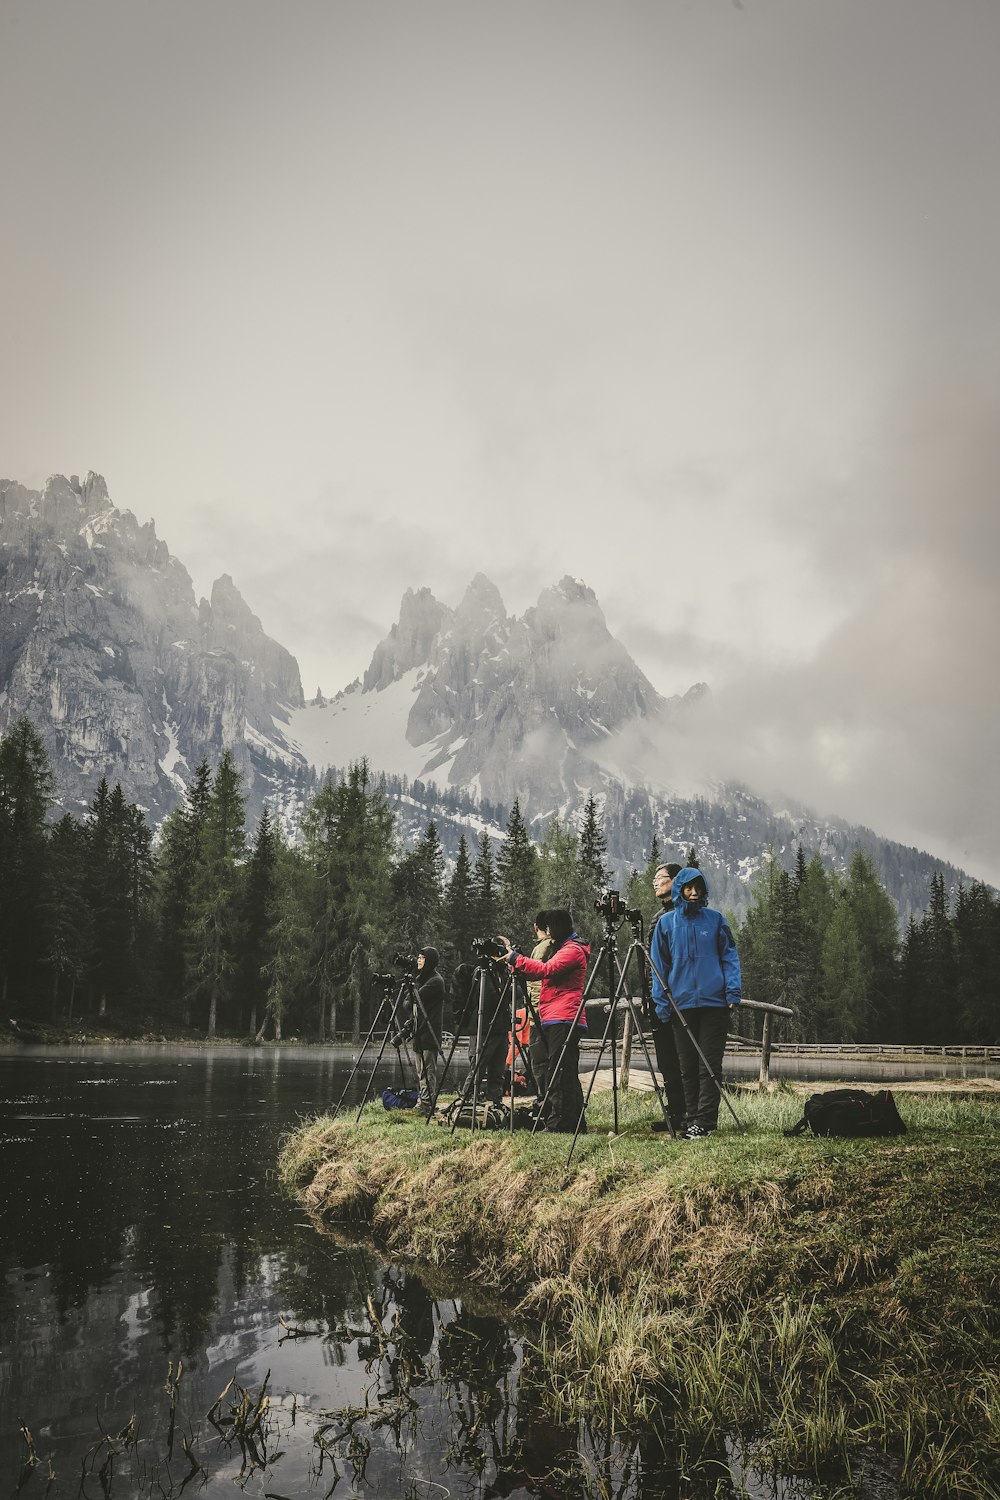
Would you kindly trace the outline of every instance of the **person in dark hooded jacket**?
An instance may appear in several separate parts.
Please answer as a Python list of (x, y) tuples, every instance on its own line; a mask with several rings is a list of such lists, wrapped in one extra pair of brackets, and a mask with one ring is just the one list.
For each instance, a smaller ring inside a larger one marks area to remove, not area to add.
[(532, 1027), (530, 1057), (540, 1100), (548, 1096), (541, 1124), (546, 1132), (574, 1132), (583, 1112), (583, 1093), (579, 1077), (579, 1049), (586, 1030), (585, 1010), (581, 1006), (590, 947), (575, 934), (570, 912), (558, 909), (546, 912), (547, 932), (554, 946), (550, 957), (543, 962), (518, 953), (504, 936), (500, 938), (508, 950), (506, 956), (512, 969), (527, 979), (542, 979), (537, 1005), (538, 1023)]
[(419, 1002), (415, 1007), (415, 1032), (413, 1041), (419, 1096), (417, 1110), (425, 1114), (430, 1114), (437, 1093), (438, 1079), (438, 1065), (446, 994), (444, 980), (438, 969), (439, 957), (437, 948), (428, 945), (418, 951), (416, 984)]
[[(674, 1033), (683, 1085), (689, 1140), (709, 1136), (717, 1124), (720, 1095), (716, 1080), (720, 1078), (731, 1008), (740, 1003), (742, 984), (739, 958), (732, 932), (721, 913), (709, 907), (707, 884), (701, 870), (688, 865), (675, 876), (672, 885), (673, 910), (664, 912), (653, 929), (650, 950), (654, 973), (654, 1005), (659, 1019), (668, 1020), (675, 1006), (686, 1026), (676, 1019)], [(705, 1055), (703, 1063), (691, 1037)]]

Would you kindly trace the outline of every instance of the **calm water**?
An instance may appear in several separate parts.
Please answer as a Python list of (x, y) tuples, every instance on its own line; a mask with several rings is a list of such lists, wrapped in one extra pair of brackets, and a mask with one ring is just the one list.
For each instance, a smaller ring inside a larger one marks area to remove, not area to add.
[[(25, 1049), (0, 1051), (0, 1500), (19, 1491), (24, 1500), (192, 1495), (278, 1497), (583, 1495), (599, 1481), (608, 1496), (732, 1496), (735, 1473), (754, 1497), (809, 1496), (812, 1487), (742, 1472), (738, 1447), (722, 1437), (682, 1472), (661, 1439), (618, 1450), (585, 1430), (554, 1424), (532, 1400), (532, 1373), (516, 1330), (455, 1294), (431, 1291), (414, 1275), (319, 1234), (276, 1184), (274, 1168), (282, 1132), (340, 1097), (351, 1062), (328, 1050)], [(23, 1422), (40, 1462), (28, 1467)]]

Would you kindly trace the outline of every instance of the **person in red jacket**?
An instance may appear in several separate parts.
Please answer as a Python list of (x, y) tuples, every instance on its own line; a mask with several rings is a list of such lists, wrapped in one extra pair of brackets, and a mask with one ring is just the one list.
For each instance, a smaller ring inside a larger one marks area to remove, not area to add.
[(586, 1017), (581, 1005), (590, 947), (576, 936), (570, 912), (559, 909), (547, 911), (548, 935), (555, 949), (545, 962), (528, 957), (513, 949), (508, 938), (501, 936), (497, 939), (507, 947), (506, 959), (514, 972), (542, 981), (537, 1004), (538, 1024), (532, 1027), (530, 1055), (540, 1100), (546, 1099), (540, 1126), (547, 1132), (574, 1132), (583, 1110), (583, 1093), (579, 1077), (579, 1048), (586, 1029)]

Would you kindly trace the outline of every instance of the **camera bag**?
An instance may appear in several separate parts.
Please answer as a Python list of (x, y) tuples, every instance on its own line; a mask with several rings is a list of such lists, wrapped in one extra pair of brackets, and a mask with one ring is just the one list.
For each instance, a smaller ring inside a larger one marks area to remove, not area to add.
[(808, 1128), (817, 1136), (866, 1137), (895, 1136), (906, 1132), (906, 1127), (898, 1112), (891, 1091), (881, 1090), (874, 1093), (857, 1089), (836, 1089), (811, 1095), (805, 1102), (803, 1118), (792, 1128), (783, 1132), (788, 1137), (800, 1135)]

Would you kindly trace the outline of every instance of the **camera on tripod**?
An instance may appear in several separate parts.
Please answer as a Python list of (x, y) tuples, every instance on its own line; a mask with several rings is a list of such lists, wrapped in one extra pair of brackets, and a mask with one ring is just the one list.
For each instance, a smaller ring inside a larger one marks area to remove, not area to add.
[(601, 897), (594, 901), (594, 910), (602, 915), (608, 923), (622, 918), (633, 924), (641, 920), (641, 911), (626, 907), (622, 900), (620, 892), (616, 890), (609, 890)]
[(484, 937), (474, 937), (471, 941), (471, 947), (473, 954), (477, 959), (502, 960), (507, 952), (506, 947), (494, 938)]
[(405, 974), (412, 976), (418, 974), (418, 955), (397, 953), (392, 956), (392, 962), (394, 966)]

